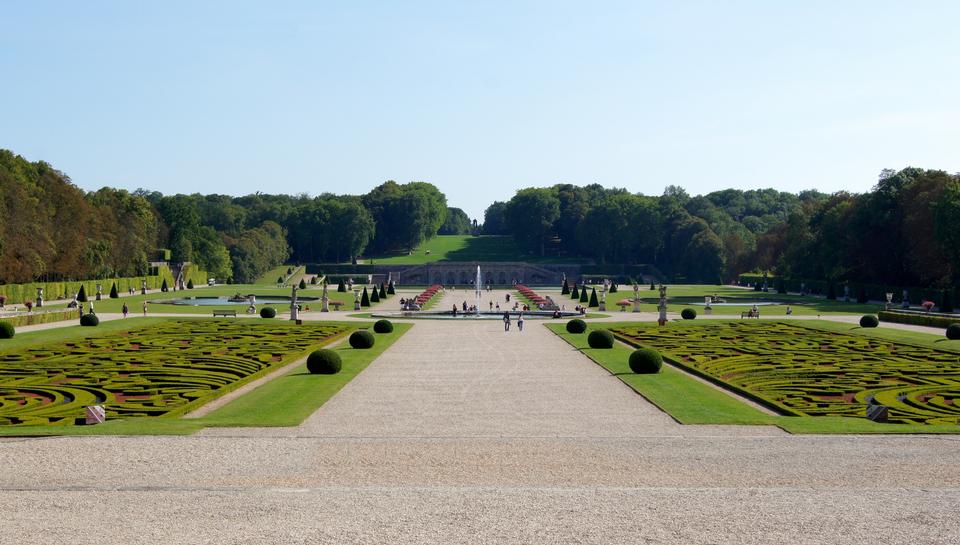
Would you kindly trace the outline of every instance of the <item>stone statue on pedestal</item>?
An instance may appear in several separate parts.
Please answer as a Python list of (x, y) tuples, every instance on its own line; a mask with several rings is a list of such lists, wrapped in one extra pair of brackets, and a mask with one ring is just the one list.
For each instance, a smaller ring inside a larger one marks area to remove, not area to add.
[(658, 307), (659, 315), (658, 320), (658, 324), (662, 326), (666, 324), (667, 320), (667, 299), (666, 295), (667, 291), (667, 287), (662, 284), (659, 287), (659, 293), (660, 297)]
[(291, 288), (292, 290), (290, 308), (290, 320), (299, 320), (299, 307), (297, 297), (297, 292), (298, 288), (295, 284)]
[(641, 302), (641, 299), (639, 295), (639, 289), (640, 291), (639, 285), (635, 283), (633, 287), (634, 294), (633, 301), (633, 312), (641, 312), (640, 306)]
[(901, 307), (904, 309), (908, 309), (910, 306), (908, 294), (908, 290), (903, 290)]
[(600, 298), (598, 310), (601, 311), (605, 311), (606, 309), (605, 301), (608, 290), (609, 285), (609, 281), (605, 279), (603, 282), (602, 287), (601, 298)]
[(326, 279), (324, 279), (322, 287), (322, 291), (321, 304), (322, 302), (321, 312), (329, 312), (329, 304), (328, 291), (328, 287)]
[(146, 295), (147, 289), (147, 282), (144, 278), (142, 281), (141, 279), (141, 293), (142, 295)]
[(102, 298), (102, 288), (103, 288), (102, 284), (97, 283), (99, 284), (96, 284), (96, 295), (95, 300), (100, 301)]
[(40, 309), (43, 305), (43, 288), (41, 287), (36, 287), (37, 291), (36, 302), (35, 306)]

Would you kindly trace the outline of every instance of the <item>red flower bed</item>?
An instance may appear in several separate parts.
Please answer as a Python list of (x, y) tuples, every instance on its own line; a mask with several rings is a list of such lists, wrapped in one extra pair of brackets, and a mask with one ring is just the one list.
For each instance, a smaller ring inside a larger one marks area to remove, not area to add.
[(535, 291), (524, 285), (519, 284), (515, 287), (520, 293), (532, 303), (537, 306), (549, 303), (546, 299), (538, 295)]
[(438, 284), (434, 284), (429, 287), (416, 297), (415, 300), (418, 305), (422, 306), (428, 302), (436, 293), (442, 289), (442, 286)]

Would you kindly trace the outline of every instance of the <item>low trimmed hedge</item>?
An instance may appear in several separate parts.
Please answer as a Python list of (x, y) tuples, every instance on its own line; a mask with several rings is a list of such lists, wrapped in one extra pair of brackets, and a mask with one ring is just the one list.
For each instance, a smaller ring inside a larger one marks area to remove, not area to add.
[(371, 332), (364, 330), (358, 330), (351, 334), (349, 338), (349, 343), (352, 348), (357, 349), (368, 349), (373, 347), (375, 343), (375, 338)]
[(2, 320), (10, 322), (14, 327), (18, 327), (76, 319), (79, 317), (78, 310), (74, 309), (59, 310), (39, 312), (25, 313), (15, 316), (4, 317)]
[(263, 307), (260, 311), (260, 317), (268, 319), (275, 318), (277, 313), (275, 308), (269, 307)]
[(9, 339), (14, 337), (15, 333), (15, 328), (11, 322), (5, 321), (0, 321), (0, 339)]
[(651, 349), (644, 348), (633, 351), (630, 355), (629, 360), (629, 367), (634, 373), (641, 374), (647, 374), (658, 373), (661, 369), (663, 361), (662, 357), (658, 351)]
[(576, 318), (567, 322), (566, 327), (566, 332), (574, 334), (581, 334), (585, 332), (587, 328), (586, 323), (582, 319)]
[(932, 327), (946, 328), (958, 321), (958, 316), (906, 312), (886, 311), (879, 311), (878, 316), (880, 321)]
[(685, 320), (691, 320), (697, 318), (697, 313), (695, 309), (691, 308), (684, 308), (681, 312), (681, 317)]
[(381, 319), (374, 323), (373, 330), (377, 333), (384, 334), (393, 332), (393, 323), (386, 319)]
[(342, 361), (339, 355), (336, 351), (328, 349), (320, 349), (312, 352), (308, 357), (306, 365), (310, 373), (315, 374), (336, 374), (342, 369)]
[(873, 315), (868, 314), (861, 317), (859, 323), (860, 327), (865, 328), (873, 328), (878, 327), (879, 321), (877, 317)]
[(609, 330), (601, 329), (592, 331), (588, 336), (588, 344), (591, 348), (600, 349), (611, 349), (614, 345), (614, 336)]
[(99, 325), (99, 318), (94, 314), (85, 314), (80, 317), (80, 325), (83, 326), (94, 327)]

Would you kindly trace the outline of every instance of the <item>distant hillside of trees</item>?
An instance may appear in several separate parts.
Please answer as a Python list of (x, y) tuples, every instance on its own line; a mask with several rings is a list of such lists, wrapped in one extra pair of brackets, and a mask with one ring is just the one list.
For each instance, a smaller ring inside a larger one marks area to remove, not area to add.
[(884, 170), (872, 191), (862, 194), (840, 193), (829, 195), (810, 190), (796, 194), (769, 189), (744, 191), (727, 189), (692, 198), (680, 187), (670, 186), (660, 197), (650, 197), (595, 185), (577, 186), (567, 184), (519, 190), (510, 201), (493, 203), (485, 212), (483, 229), (486, 234), (510, 234), (527, 253), (593, 257), (599, 263), (651, 263), (669, 275), (689, 281), (714, 282), (734, 280), (741, 272), (764, 269), (788, 278), (860, 282), (905, 286), (948, 287), (960, 284), (960, 177), (940, 171), (909, 168), (899, 171)]
[(364, 195), (273, 195), (260, 193), (239, 197), (220, 195), (170, 195), (140, 190), (133, 193), (107, 188), (87, 193), (73, 185), (68, 177), (43, 161), (32, 162), (0, 149), (0, 284), (142, 275), (157, 248), (170, 248), (173, 261), (192, 261), (217, 278), (246, 283), (287, 260), (302, 262), (346, 262), (362, 256), (406, 252), (434, 235), (478, 233), (513, 236), (522, 255), (588, 258), (600, 263), (651, 264), (678, 280), (713, 283), (732, 280), (744, 271), (767, 270), (784, 277), (912, 286), (956, 287), (960, 268), (960, 177), (943, 172), (913, 168), (883, 172), (874, 190), (863, 194), (728, 189), (694, 197), (672, 185), (660, 196), (635, 195), (623, 189), (564, 184), (519, 190), (508, 202), (496, 202), (487, 207), (481, 227), (460, 209), (447, 206), (446, 196), (430, 183), (387, 181)]

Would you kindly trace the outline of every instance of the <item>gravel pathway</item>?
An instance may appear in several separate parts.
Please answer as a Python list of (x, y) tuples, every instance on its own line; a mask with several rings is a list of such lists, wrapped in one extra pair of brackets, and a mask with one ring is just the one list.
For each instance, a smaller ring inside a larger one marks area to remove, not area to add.
[(90, 543), (666, 543), (955, 543), (960, 541), (960, 456), (960, 436), (791, 436), (769, 427), (680, 426), (533, 320), (523, 332), (504, 332), (500, 322), (420, 322), (299, 428), (212, 429), (191, 437), (84, 437), (0, 439), (0, 513), (4, 513), (0, 543)]

